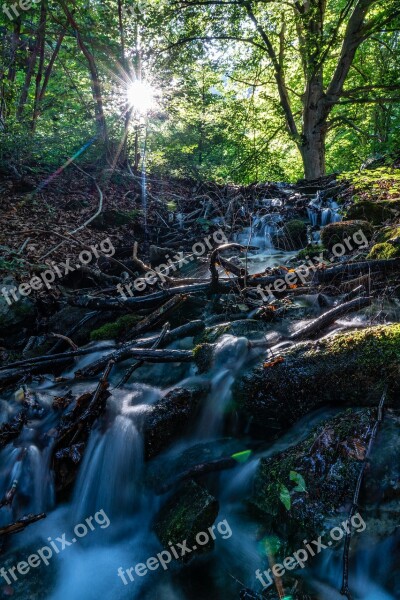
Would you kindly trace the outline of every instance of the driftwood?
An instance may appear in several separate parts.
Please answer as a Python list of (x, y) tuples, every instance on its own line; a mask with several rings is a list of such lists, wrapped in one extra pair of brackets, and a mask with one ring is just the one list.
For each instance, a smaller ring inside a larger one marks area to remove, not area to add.
[[(126, 372), (116, 387), (119, 387), (123, 385), (128, 382), (130, 378), (134, 371), (141, 367), (145, 362), (144, 360), (140, 360), (135, 362)], [(165, 337), (166, 333), (168, 332), (170, 327), (169, 323), (165, 323), (159, 336), (156, 341), (152, 344), (151, 349), (157, 349), (160, 345)]]
[(319, 331), (334, 322), (338, 318), (350, 312), (362, 309), (370, 305), (372, 301), (372, 297), (359, 297), (339, 305), (324, 313), (320, 316), (292, 334), (289, 338), (292, 342), (298, 340), (313, 336)]
[(180, 296), (172, 298), (149, 315), (140, 320), (138, 324), (131, 329), (124, 339), (135, 339), (138, 335), (147, 331), (156, 325), (162, 320), (165, 320), (166, 316), (175, 310), (185, 302), (189, 297), (185, 295), (180, 295)]
[[(359, 474), (348, 519), (348, 523), (350, 521), (358, 509), (358, 504), (361, 487), (364, 475), (371, 453), (379, 427), (383, 420), (383, 409), (386, 398), (386, 388), (383, 393), (378, 407), (377, 418), (371, 432), (371, 434), (368, 446)], [(347, 528), (345, 539), (343, 555), (343, 572), (342, 587), (340, 593), (348, 598), (348, 600), (353, 600), (350, 592), (348, 579), (349, 577), (349, 553), (351, 538), (351, 532)]]
[[(105, 366), (110, 359), (111, 359), (118, 363), (127, 358), (133, 357), (130, 351), (132, 348), (138, 349), (152, 345), (157, 340), (159, 336), (155, 336), (141, 341), (129, 342), (107, 356), (99, 359), (79, 371), (79, 377), (90, 377), (99, 373)], [(196, 320), (184, 325), (166, 333), (163, 339), (163, 344), (169, 344), (176, 340), (187, 336), (191, 336), (202, 331), (204, 328), (204, 322)], [(140, 360), (144, 360), (142, 355)]]
[(35, 514), (37, 515), (30, 514), (25, 516), (13, 523), (0, 528), (0, 536), (18, 533), (23, 530), (29, 525), (38, 521), (46, 517), (46, 513)]

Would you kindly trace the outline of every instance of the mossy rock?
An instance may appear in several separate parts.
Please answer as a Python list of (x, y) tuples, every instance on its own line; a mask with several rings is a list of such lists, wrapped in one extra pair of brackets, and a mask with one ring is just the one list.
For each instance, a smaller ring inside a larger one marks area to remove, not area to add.
[(138, 315), (129, 314), (121, 317), (115, 321), (110, 322), (103, 325), (99, 328), (92, 331), (90, 335), (90, 340), (95, 341), (109, 339), (117, 339), (121, 337), (125, 334), (129, 332), (131, 328), (135, 326), (141, 319)]
[[(337, 525), (348, 516), (346, 512), (340, 514), (344, 506), (350, 505), (365, 452), (369, 441), (371, 423), (376, 419), (376, 411), (365, 409), (350, 409), (314, 428), (304, 441), (269, 458), (261, 458), (255, 476), (252, 495), (249, 500), (250, 510), (262, 524), (284, 539), (284, 551), (288, 554), (297, 549), (305, 537), (316, 540), (322, 530)], [(298, 474), (303, 480), (300, 487), (295, 480)], [(285, 503), (281, 500), (282, 489), (286, 489)]]
[[(154, 526), (157, 535), (164, 547), (168, 548), (169, 541), (175, 544), (187, 540), (187, 548), (192, 548), (192, 552), (197, 553), (210, 550), (214, 546), (212, 537), (208, 534), (209, 542), (201, 546), (196, 539), (196, 535), (201, 532), (207, 533), (208, 528), (212, 526), (219, 512), (219, 503), (205, 488), (190, 480), (182, 485), (161, 510), (157, 516)], [(193, 553), (183, 556), (183, 561), (192, 558)]]
[(366, 200), (362, 200), (355, 203), (348, 210), (347, 215), (349, 219), (364, 219), (375, 225), (380, 225), (386, 221), (394, 218), (399, 215), (400, 207), (400, 200), (382, 200), (378, 201)]
[(307, 243), (307, 227), (305, 223), (299, 219), (295, 219), (287, 222), (279, 233), (279, 234), (273, 236), (273, 243), (275, 247), (286, 250), (298, 250), (304, 247)]
[(379, 243), (374, 245), (369, 254), (367, 258), (372, 260), (389, 259), (400, 257), (400, 244), (394, 244), (387, 242), (383, 243)]
[(275, 436), (277, 431), (281, 433), (311, 411), (326, 405), (341, 406), (363, 406), (376, 405), (384, 380), (394, 392), (390, 400), (394, 406), (399, 403), (395, 393), (399, 387), (398, 379), (400, 372), (400, 324), (394, 324), (367, 328), (363, 330), (339, 334), (318, 341), (299, 344), (292, 350), (285, 354), (282, 361), (269, 366), (260, 365), (242, 377), (234, 387), (234, 397), (238, 408), (251, 418), (252, 433), (258, 437), (270, 439)]
[(344, 240), (350, 238), (349, 245), (355, 250), (363, 245), (361, 235), (358, 244), (353, 238), (354, 235), (361, 230), (368, 242), (372, 237), (373, 233), (373, 228), (367, 221), (359, 220), (353, 220), (351, 221), (343, 221), (329, 224), (322, 229), (321, 234), (321, 240), (324, 246), (330, 250), (337, 244), (342, 244), (348, 254), (351, 250), (344, 244)]

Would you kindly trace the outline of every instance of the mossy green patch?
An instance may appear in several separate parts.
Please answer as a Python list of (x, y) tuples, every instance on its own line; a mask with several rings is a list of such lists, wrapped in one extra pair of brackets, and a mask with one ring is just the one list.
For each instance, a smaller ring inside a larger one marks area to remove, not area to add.
[(388, 259), (400, 257), (400, 245), (393, 245), (390, 243), (386, 242), (384, 243), (379, 243), (374, 245), (369, 254), (367, 258), (373, 260)]
[(141, 318), (136, 315), (124, 315), (115, 321), (107, 323), (97, 329), (92, 331), (89, 338), (93, 341), (108, 339), (116, 339), (122, 336), (129, 331), (132, 327), (136, 325)]

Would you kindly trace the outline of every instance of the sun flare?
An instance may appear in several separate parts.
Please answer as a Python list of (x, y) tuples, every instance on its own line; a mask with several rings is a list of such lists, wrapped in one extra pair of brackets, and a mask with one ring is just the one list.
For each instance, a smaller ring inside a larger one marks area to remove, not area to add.
[(148, 83), (137, 80), (132, 82), (131, 82), (127, 88), (127, 99), (130, 107), (140, 114), (144, 114), (155, 107), (155, 90)]

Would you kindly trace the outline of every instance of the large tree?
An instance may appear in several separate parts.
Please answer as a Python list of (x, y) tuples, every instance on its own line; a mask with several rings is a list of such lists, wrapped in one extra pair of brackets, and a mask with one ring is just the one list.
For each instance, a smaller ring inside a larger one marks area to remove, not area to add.
[(375, 44), (379, 47), (387, 43), (385, 35), (395, 36), (399, 30), (400, 2), (395, 0), (326, 0), (184, 0), (177, 3), (181, 9), (175, 22), (178, 33), (172, 45), (195, 42), (199, 40), (210, 42), (215, 40), (224, 41), (229, 45), (234, 40), (240, 43), (250, 44), (273, 73), (274, 82), (287, 132), (300, 151), (303, 162), (305, 177), (310, 180), (323, 176), (326, 172), (326, 138), (328, 130), (339, 119), (336, 115), (332, 118), (332, 111), (350, 103), (390, 102), (399, 100), (395, 92), (400, 89), (399, 80), (384, 85), (371, 73), (367, 83), (354, 89), (346, 89), (346, 84), (351, 78), (357, 52), (364, 43)]

